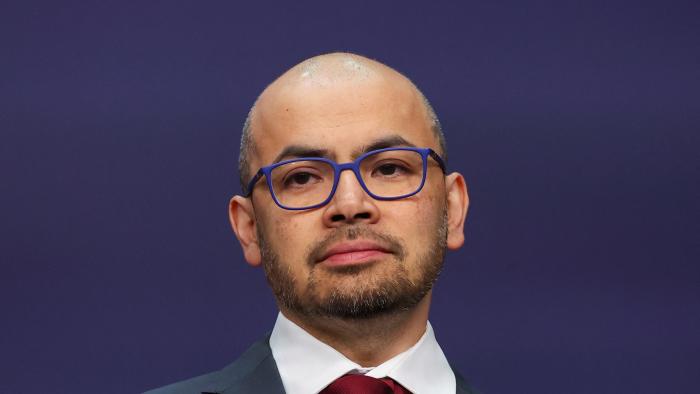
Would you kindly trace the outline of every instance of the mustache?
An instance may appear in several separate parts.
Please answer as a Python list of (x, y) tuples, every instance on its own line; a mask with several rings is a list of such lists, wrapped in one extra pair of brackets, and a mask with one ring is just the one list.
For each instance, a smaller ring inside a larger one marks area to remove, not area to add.
[(314, 266), (326, 253), (327, 249), (336, 243), (347, 240), (351, 241), (360, 238), (370, 240), (376, 242), (383, 248), (395, 255), (399, 261), (403, 261), (406, 254), (406, 250), (403, 243), (400, 239), (390, 235), (376, 231), (367, 227), (352, 225), (354, 226), (342, 227), (329, 234), (323, 239), (311, 245), (307, 253), (307, 262), (310, 266)]

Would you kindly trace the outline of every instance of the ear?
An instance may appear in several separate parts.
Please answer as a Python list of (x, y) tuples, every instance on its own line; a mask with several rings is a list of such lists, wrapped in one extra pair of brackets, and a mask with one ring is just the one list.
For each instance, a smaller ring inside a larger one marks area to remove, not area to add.
[(448, 226), (447, 247), (452, 250), (460, 248), (464, 243), (464, 225), (468, 209), (469, 201), (465, 179), (461, 174), (455, 172), (446, 177)]
[(237, 195), (230, 200), (229, 207), (229, 219), (234, 232), (243, 250), (245, 260), (252, 266), (259, 266), (262, 261), (260, 249), (257, 238), (255, 213), (254, 208), (250, 199)]

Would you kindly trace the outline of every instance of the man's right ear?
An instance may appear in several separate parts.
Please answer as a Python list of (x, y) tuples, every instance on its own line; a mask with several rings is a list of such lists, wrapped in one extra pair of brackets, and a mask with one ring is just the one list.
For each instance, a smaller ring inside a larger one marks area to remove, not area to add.
[(245, 260), (252, 266), (259, 266), (262, 261), (260, 249), (257, 237), (256, 227), (257, 225), (255, 217), (254, 208), (250, 199), (237, 195), (230, 200), (229, 207), (229, 219), (234, 232), (243, 250)]

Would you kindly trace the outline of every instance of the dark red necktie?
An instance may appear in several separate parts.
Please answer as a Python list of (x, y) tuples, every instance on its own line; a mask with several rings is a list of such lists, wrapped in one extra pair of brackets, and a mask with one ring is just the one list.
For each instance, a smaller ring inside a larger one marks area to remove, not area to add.
[(351, 374), (340, 377), (320, 392), (319, 394), (411, 394), (408, 390), (390, 378), (385, 378), (379, 379), (359, 374)]

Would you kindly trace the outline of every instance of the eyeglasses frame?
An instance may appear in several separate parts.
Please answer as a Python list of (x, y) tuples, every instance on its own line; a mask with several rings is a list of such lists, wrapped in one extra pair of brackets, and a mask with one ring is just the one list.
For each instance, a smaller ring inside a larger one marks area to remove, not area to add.
[[(368, 195), (377, 200), (384, 201), (396, 200), (410, 197), (421, 191), (425, 183), (427, 173), (428, 157), (432, 157), (438, 164), (444, 174), (447, 173), (445, 162), (433, 149), (429, 148), (407, 147), (390, 147), (367, 152), (361, 155), (353, 161), (339, 164), (332, 160), (320, 157), (304, 157), (291, 159), (279, 162), (260, 168), (248, 184), (247, 191), (243, 197), (249, 198), (252, 194), (255, 184), (264, 176), (273, 201), (282, 209), (297, 211), (302, 210), (307, 210), (321, 207), (329, 203), (332, 199), (336, 191), (339, 181), (340, 176), (344, 170), (352, 170), (356, 178), (363, 189)], [(423, 165), (422, 179), (420, 184), (415, 191), (404, 195), (389, 197), (383, 197), (375, 195), (369, 190), (360, 173), (359, 163), (365, 158), (372, 155), (387, 151), (398, 151), (396, 150), (411, 151), (421, 154)], [(297, 161), (320, 161), (328, 164), (333, 168), (334, 174), (333, 186), (327, 199), (320, 203), (314, 205), (303, 207), (289, 207), (282, 204), (276, 197), (272, 183), (271, 176), (271, 172), (277, 167)]]

